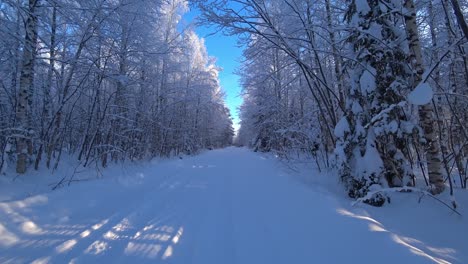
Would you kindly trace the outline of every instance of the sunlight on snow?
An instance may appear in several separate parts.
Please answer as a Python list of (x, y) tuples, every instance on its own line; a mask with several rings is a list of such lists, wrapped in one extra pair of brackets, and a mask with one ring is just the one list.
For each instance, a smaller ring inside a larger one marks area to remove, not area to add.
[(374, 219), (369, 217), (370, 216), (358, 215), (353, 213), (349, 211), (342, 208), (341, 208), (337, 210), (338, 213), (344, 216), (346, 216), (362, 220), (365, 220), (371, 222), (369, 225), (369, 230), (375, 232), (387, 232), (389, 231), (385, 229), (381, 223)]
[[(0, 203), (0, 210), (11, 216), (12, 220), (16, 222), (23, 222), (20, 226), (20, 230), (24, 233), (30, 235), (39, 235), (43, 234), (42, 229), (38, 227), (35, 223), (31, 221), (26, 217), (19, 213), (21, 210), (18, 209), (25, 209), (31, 206), (44, 204), (48, 202), (48, 198), (46, 196), (38, 195), (36, 196), (27, 198), (22, 201), (18, 201), (9, 203)], [(0, 224), (0, 245), (9, 246), (13, 245), (19, 241), (18, 237), (7, 230), (4, 226)]]
[[(134, 235), (131, 239), (136, 241), (129, 241), (124, 251), (125, 255), (144, 257), (148, 258), (153, 259), (157, 258), (160, 252), (163, 252), (160, 258), (164, 260), (170, 258), (174, 253), (174, 246), (179, 242), (184, 230), (183, 227), (179, 227), (176, 232), (174, 227), (163, 225), (165, 226), (156, 227), (153, 225), (149, 225), (144, 227)], [(151, 241), (155, 241), (152, 244)]]
[(27, 221), (21, 224), (21, 229), (24, 233), (34, 235), (39, 235), (43, 233), (43, 232), (34, 222), (30, 221)]
[[(451, 262), (432, 256), (428, 254), (419, 248), (415, 246), (410, 244), (410, 242), (414, 242), (414, 239), (399, 236), (395, 234), (390, 235), (392, 236), (393, 241), (406, 247), (413, 253), (427, 258), (436, 263), (441, 264), (450, 264)], [(425, 245), (423, 243), (417, 240), (416, 241), (418, 242), (423, 245)], [(454, 250), (451, 251), (454, 252)], [(428, 247), (431, 248), (433, 247)]]
[(22, 248), (46, 249), (50, 249), (64, 242), (63, 241), (62, 239), (49, 239), (37, 238), (39, 239), (22, 240), (20, 246)]
[(122, 232), (130, 228), (131, 224), (130, 226), (130, 221), (126, 218), (124, 218), (120, 223), (113, 227), (113, 231), (114, 230), (118, 232)]
[(164, 260), (172, 256), (173, 252), (172, 246), (170, 244), (166, 249), (162, 257), (163, 261)]
[(367, 216), (359, 215), (353, 213), (349, 211), (342, 208), (338, 209), (337, 208), (337, 212), (342, 215), (347, 216), (354, 218), (365, 220), (373, 223), (380, 226), (384, 226), (381, 223), (374, 219)]
[(18, 242), (19, 242), (19, 238), (14, 235), (14, 234), (10, 232), (1, 224), (0, 225), (0, 246), (4, 247), (8, 247), (12, 246)]
[(93, 242), (85, 251), (85, 253), (90, 254), (97, 255), (103, 252), (109, 248), (111, 248), (110, 247), (107, 242), (96, 240), (98, 241)]
[(30, 263), (33, 264), (45, 264), (50, 263), (51, 257), (44, 257), (37, 259)]
[(102, 221), (101, 222), (96, 224), (91, 227), (93, 230), (97, 230), (99, 229), (109, 221), (109, 219), (106, 219)]
[(435, 252), (441, 255), (447, 255), (445, 256), (450, 257), (451, 255), (456, 253), (456, 250), (455, 250), (451, 248), (436, 248), (428, 246), (427, 248), (434, 252)]
[(388, 232), (387, 230), (382, 227), (382, 226), (371, 223), (370, 225), (369, 223), (369, 230), (375, 232)]
[(134, 236), (133, 239), (137, 239), (139, 236), (140, 238), (141, 232), (138, 231)]
[(119, 238), (119, 236), (115, 233), (111, 231), (106, 232), (103, 236), (105, 238), (109, 240), (115, 240)]
[(145, 234), (139, 239), (144, 240), (156, 240), (164, 242), (168, 241), (171, 237), (170, 235), (166, 234)]
[(162, 246), (158, 244), (149, 244), (141, 243), (129, 242), (126, 247), (124, 251), (125, 254), (127, 255), (140, 256), (144, 256), (150, 258), (156, 258), (158, 254), (161, 250)]
[(164, 225), (164, 226), (156, 228), (155, 230), (161, 231), (165, 232), (170, 233), (174, 232), (174, 228), (170, 226)]
[(178, 231), (177, 230), (177, 234), (173, 237), (172, 242), (175, 244), (177, 244), (179, 240), (183, 233), (183, 227), (180, 227)]
[(35, 205), (42, 205), (47, 203), (48, 201), (48, 197), (44, 195), (35, 195), (37, 196), (29, 197), (21, 201), (18, 201), (11, 203), (12, 205), (17, 207), (20, 208), (24, 208), (29, 207)]
[(80, 234), (81, 239), (82, 238), (84, 238), (90, 235), (91, 233), (91, 231), (90, 230), (86, 230), (84, 231)]
[[(429, 255), (429, 253), (436, 254), (445, 258), (456, 259), (452, 256), (457, 252), (451, 248), (437, 248), (425, 245), (423, 242), (416, 239), (395, 234), (385, 229), (383, 224), (376, 220), (368, 216), (364, 215), (359, 215), (342, 208), (341, 208), (336, 211), (342, 215), (370, 222), (369, 225), (369, 230), (375, 232), (388, 232), (392, 240), (397, 243), (409, 249), (412, 253), (426, 258), (436, 263), (441, 264), (450, 264), (451, 262), (445, 260), (435, 256)], [(426, 248), (426, 251), (422, 250)]]
[[(92, 243), (84, 252), (84, 253), (97, 255), (103, 252), (109, 248), (111, 248), (110, 247), (107, 242), (97, 240)], [(109, 218), (104, 220), (91, 226), (91, 230), (97, 230), (109, 222)], [(86, 229), (86, 230), (80, 233), (80, 237), (83, 238), (88, 237), (91, 233), (92, 231), (88, 229)]]
[(59, 253), (63, 253), (70, 250), (77, 244), (77, 240), (75, 239), (71, 239), (67, 241), (66, 241), (60, 245), (56, 247), (56, 252)]

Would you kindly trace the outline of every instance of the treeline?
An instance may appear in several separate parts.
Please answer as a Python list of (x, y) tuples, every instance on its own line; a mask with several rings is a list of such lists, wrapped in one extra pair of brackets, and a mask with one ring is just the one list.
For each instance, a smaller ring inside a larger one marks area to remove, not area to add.
[(467, 188), (468, 114), (464, 107), (468, 101), (468, 67), (467, 63), (468, 33), (466, 22), (467, 2), (450, 1), (414, 0), (337, 0), (312, 1), (308, 0), (248, 0), (227, 2), (221, 0), (208, 3), (198, 2), (204, 13), (204, 22), (216, 24), (228, 34), (237, 34), (241, 36), (246, 47), (243, 65), (239, 71), (242, 79), (244, 102), (241, 108), (241, 125), (238, 141), (260, 151), (275, 151), (290, 159), (296, 154), (310, 156), (320, 168), (336, 166), (350, 196), (356, 198), (366, 197), (366, 202), (376, 205), (386, 202), (380, 189), (390, 187), (416, 186), (415, 175), (421, 174), (433, 195), (444, 191), (446, 184)]
[(194, 153), (204, 148), (217, 148), (230, 144), (233, 136), (232, 122), (228, 110), (224, 105), (223, 96), (218, 79), (218, 70), (213, 59), (208, 56), (203, 41), (190, 28), (183, 29), (180, 22), (183, 14), (189, 9), (185, 0), (121, 0), (117, 1), (91, 0), (70, 1), (66, 0), (1, 0), (0, 6), (0, 169), (4, 172), (11, 163), (19, 174), (41, 166), (56, 169), (63, 155), (74, 155), (84, 167), (93, 164), (105, 167), (109, 162)]

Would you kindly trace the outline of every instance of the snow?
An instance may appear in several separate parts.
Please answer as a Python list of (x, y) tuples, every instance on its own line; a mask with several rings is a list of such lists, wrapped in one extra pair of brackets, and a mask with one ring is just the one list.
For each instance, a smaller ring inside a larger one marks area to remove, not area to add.
[(373, 74), (375, 71), (376, 70), (369, 66), (362, 74), (360, 78), (361, 92), (364, 95), (370, 94), (372, 92), (376, 89), (376, 85), (375, 78)]
[(433, 97), (433, 91), (429, 84), (425, 82), (423, 82), (418, 85), (408, 96), (408, 100), (411, 104), (416, 105), (424, 105), (430, 103)]
[(374, 38), (379, 40), (384, 39), (382, 35), (382, 26), (377, 23), (371, 23), (369, 30), (367, 32)]
[[(421, 198), (415, 193), (390, 193), (393, 202), (380, 209), (361, 204), (351, 206), (351, 200), (345, 198), (334, 171), (320, 173), (305, 165), (294, 172), (286, 168), (273, 155), (254, 153), (246, 148), (231, 148), (206, 152), (198, 156), (180, 159), (113, 166), (102, 171), (103, 179), (76, 183), (52, 192), (45, 191), (51, 179), (58, 175), (50, 176), (42, 172), (37, 175), (27, 175), (12, 182), (12, 175), (2, 176), (0, 193), (12, 189), (0, 200), (0, 263), (227, 263), (453, 263), (468, 263), (467, 241), (468, 224), (465, 218), (458, 216), (433, 199)], [(458, 191), (456, 199), (461, 213), (467, 216), (468, 196), (466, 192)], [(80, 178), (90, 177), (89, 172), (81, 172)]]
[(351, 110), (353, 114), (358, 114), (363, 112), (363, 110), (361, 106), (358, 101), (354, 101), (352, 104)]
[(350, 131), (349, 124), (346, 119), (346, 117), (342, 117), (334, 129), (334, 135), (339, 138), (343, 138), (345, 134), (345, 133)]
[(364, 15), (371, 11), (371, 10), (367, 1), (368, 0), (357, 0), (355, 1), (356, 7), (356, 11), (361, 14)]
[(383, 163), (377, 150), (375, 140), (376, 142), (374, 131), (370, 129), (368, 132), (366, 143), (365, 152), (362, 157), (361, 150), (361, 146), (355, 146), (353, 150), (353, 156), (360, 158), (355, 158), (353, 164), (352, 162), (351, 168), (353, 168), (353, 174), (358, 175), (362, 175), (365, 179), (369, 180), (369, 176), (374, 175), (379, 175), (383, 168)]

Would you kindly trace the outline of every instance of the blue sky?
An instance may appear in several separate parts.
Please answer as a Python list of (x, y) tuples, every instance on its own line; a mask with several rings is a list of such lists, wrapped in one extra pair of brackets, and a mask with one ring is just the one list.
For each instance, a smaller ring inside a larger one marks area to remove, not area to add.
[[(226, 36), (219, 32), (213, 35), (216, 29), (203, 26), (195, 28), (196, 33), (201, 37), (205, 39), (205, 43), (209, 55), (217, 58), (217, 65), (223, 69), (219, 76), (221, 85), (226, 94), (226, 103), (230, 110), (234, 123), (235, 130), (237, 130), (239, 126), (239, 121), (238, 107), (242, 104), (242, 99), (240, 95), (241, 90), (239, 82), (239, 77), (234, 73), (240, 64), (240, 61), (242, 53), (242, 48), (237, 47), (237, 38), (234, 36)], [(186, 23), (190, 23), (199, 14), (199, 10), (192, 10), (183, 16)]]

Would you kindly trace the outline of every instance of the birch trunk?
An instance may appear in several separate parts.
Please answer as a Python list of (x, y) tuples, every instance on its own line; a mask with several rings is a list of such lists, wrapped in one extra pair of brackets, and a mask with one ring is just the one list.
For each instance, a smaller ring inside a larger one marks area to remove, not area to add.
[(457, 0), (451, 0), (451, 3), (458, 23), (466, 39), (467, 41), (468, 39), (468, 26), (465, 19), (463, 15), (463, 13)]
[[(436, 125), (436, 119), (434, 115), (434, 110), (431, 103), (419, 106), (418, 112), (422, 129), (423, 129), (426, 142), (426, 159), (429, 177), (429, 181), (431, 185), (431, 192), (434, 194), (438, 194), (444, 191), (445, 187), (442, 171), (441, 149), (435, 129)], [(415, 71), (413, 87), (414, 89), (422, 80), (424, 70), (421, 49), (416, 21), (416, 13), (413, 0), (405, 0), (404, 5), (405, 8), (408, 13), (405, 16), (406, 31), (410, 50), (410, 58), (412, 66)]]
[(23, 55), (22, 67), (20, 75), (20, 83), (18, 99), (18, 103), (16, 111), (16, 120), (18, 128), (22, 131), (23, 135), (17, 138), (16, 143), (17, 159), (16, 172), (22, 174), (26, 173), (27, 162), (29, 154), (28, 152), (29, 122), (30, 115), (29, 110), (31, 98), (31, 93), (33, 82), (34, 72), (35, 52), (37, 36), (37, 19), (36, 10), (39, 0), (29, 0), (28, 5), (28, 10), (26, 16), (27, 16), (25, 24), (25, 43)]

